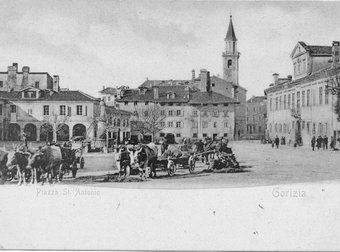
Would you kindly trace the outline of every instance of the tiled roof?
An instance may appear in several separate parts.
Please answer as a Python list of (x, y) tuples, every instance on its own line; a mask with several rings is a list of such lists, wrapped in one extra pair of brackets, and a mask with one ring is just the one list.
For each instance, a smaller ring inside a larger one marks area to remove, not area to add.
[(266, 96), (254, 96), (250, 98), (247, 102), (248, 103), (255, 103), (264, 102), (262, 101), (266, 100)]
[[(156, 100), (159, 102), (187, 102), (189, 98), (185, 95), (189, 92), (185, 90), (186, 86), (159, 86), (158, 89), (159, 99)], [(140, 90), (138, 89), (134, 89), (126, 90), (122, 98), (117, 100), (118, 101), (154, 101), (154, 90), (153, 92), (154, 87), (150, 89), (149, 89), (144, 93), (146, 94), (140, 94)], [(171, 92), (175, 93), (175, 95), (174, 99), (167, 99), (167, 93), (168, 93)]]
[(115, 88), (110, 87), (106, 88), (98, 92), (104, 94), (117, 95), (117, 89)]
[(204, 104), (202, 103), (213, 104), (232, 103), (240, 103), (234, 99), (231, 98), (215, 92), (204, 92), (198, 91), (200, 92), (194, 92), (190, 94), (190, 99), (189, 104)]
[(282, 85), (272, 86), (266, 89), (265, 92), (265, 93), (272, 92), (288, 87), (289, 88), (294, 86), (311, 82), (321, 79), (336, 75), (336, 74), (340, 74), (340, 66), (336, 68), (331, 68), (331, 66), (327, 66), (326, 68), (322, 69), (319, 71), (315, 72), (308, 76), (295, 80), (286, 83), (286, 85)]
[(305, 43), (301, 41), (299, 41), (299, 45), (300, 43), (308, 52), (309, 50), (312, 55), (331, 55), (332, 53), (332, 46), (324, 46), (312, 45), (308, 45)]
[(123, 110), (119, 110), (113, 107), (106, 106), (105, 109), (105, 114), (108, 115), (124, 115), (128, 116), (132, 114), (133, 113)]
[[(51, 101), (99, 101), (99, 99), (93, 97), (87, 94), (80, 91), (63, 91), (50, 93), (49, 91), (45, 91), (41, 97), (37, 99), (26, 99), (28, 100), (37, 100), (42, 101), (40, 100)], [(18, 99), (26, 100), (22, 98), (21, 93), (17, 91), (8, 92), (4, 91), (0, 91), (0, 99), (15, 100), (20, 100)]]
[(150, 88), (154, 86), (164, 86), (181, 85), (186, 85), (184, 84), (189, 83), (189, 80), (146, 80), (146, 81), (142, 83), (139, 87), (145, 87)]
[(332, 47), (330, 46), (319, 46), (309, 45), (308, 44), (307, 49), (309, 49), (312, 55), (314, 54), (315, 56), (315, 54), (320, 55), (331, 55), (332, 53)]

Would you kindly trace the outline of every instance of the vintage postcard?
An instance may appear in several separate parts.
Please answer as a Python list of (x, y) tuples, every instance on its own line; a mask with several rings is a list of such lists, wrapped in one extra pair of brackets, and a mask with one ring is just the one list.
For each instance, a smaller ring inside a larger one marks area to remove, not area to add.
[(151, 0), (61, 0), (3, 1), (0, 11), (0, 230), (0, 249), (7, 250), (210, 250), (339, 250), (340, 166), (340, 2), (241, 1)]

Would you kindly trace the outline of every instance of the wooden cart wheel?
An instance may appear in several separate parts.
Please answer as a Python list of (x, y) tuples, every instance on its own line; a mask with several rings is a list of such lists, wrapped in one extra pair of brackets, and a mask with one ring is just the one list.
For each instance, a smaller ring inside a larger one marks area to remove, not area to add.
[(80, 160), (80, 168), (83, 169), (84, 167), (85, 161), (83, 157), (81, 157)]
[(195, 168), (195, 159), (193, 157), (189, 157), (188, 164), (189, 168), (189, 172), (192, 173), (194, 172)]
[(171, 177), (175, 175), (176, 170), (176, 166), (174, 162), (175, 161), (169, 160), (168, 165), (168, 175)]

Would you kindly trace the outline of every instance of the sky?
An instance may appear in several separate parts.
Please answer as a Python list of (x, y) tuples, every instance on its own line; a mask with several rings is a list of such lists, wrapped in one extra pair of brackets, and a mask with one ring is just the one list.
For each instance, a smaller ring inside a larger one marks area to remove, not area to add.
[(292, 74), (291, 52), (298, 41), (313, 45), (331, 45), (333, 40), (340, 40), (340, 2), (278, 2), (192, 1), (172, 1), (168, 0), (158, 1), (144, 0), (124, 1), (102, 0), (63, 0), (9, 1), (1, 0), (3, 4), (0, 10), (0, 71), (6, 71), (8, 66), (15, 62), (19, 63), (19, 69), (27, 64), (33, 72), (48, 72), (52, 75), (60, 75), (60, 87), (80, 90), (97, 97), (102, 87), (127, 85), (134, 89), (147, 79), (191, 79), (191, 70), (207, 69), (213, 75), (222, 75), (222, 53), (224, 49), (224, 40), (229, 22), (229, 15), (232, 14), (235, 31), (238, 41), (238, 49), (241, 54), (239, 61), (239, 84), (248, 90), (248, 99), (253, 95), (263, 95), (263, 91), (273, 81), (272, 73), (277, 72), (282, 77)]

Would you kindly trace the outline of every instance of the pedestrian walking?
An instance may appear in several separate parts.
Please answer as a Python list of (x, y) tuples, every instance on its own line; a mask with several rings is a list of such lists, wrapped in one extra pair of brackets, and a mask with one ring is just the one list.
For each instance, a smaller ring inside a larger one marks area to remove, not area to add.
[(316, 141), (317, 142), (317, 146), (318, 150), (321, 148), (323, 140), (321, 136), (319, 135)]
[(324, 149), (328, 150), (328, 137), (325, 135), (323, 139), (323, 150), (326, 150)]
[(331, 150), (334, 150), (336, 144), (335, 140), (333, 136), (331, 136), (330, 147)]
[(316, 140), (315, 136), (313, 136), (311, 142), (312, 149), (314, 152)]
[(278, 136), (276, 134), (275, 143), (277, 149), (279, 146), (280, 140)]

